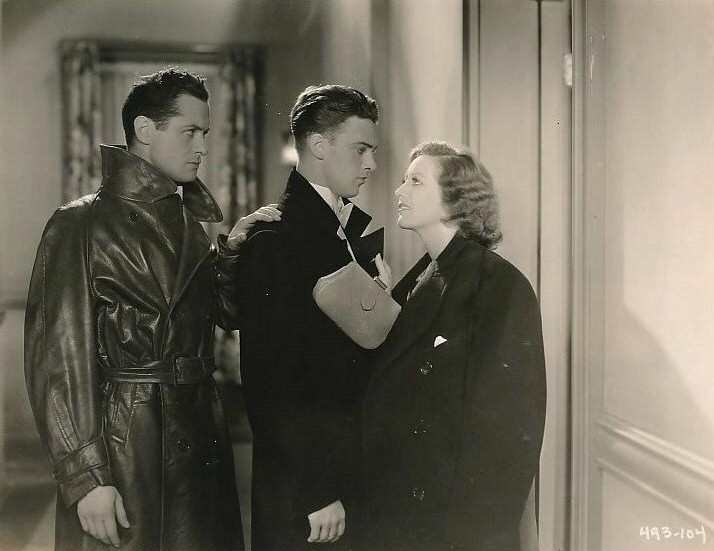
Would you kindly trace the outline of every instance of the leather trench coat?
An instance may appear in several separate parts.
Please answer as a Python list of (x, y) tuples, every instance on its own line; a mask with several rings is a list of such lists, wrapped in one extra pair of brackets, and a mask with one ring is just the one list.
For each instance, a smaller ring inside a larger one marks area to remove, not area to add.
[(212, 373), (214, 324), (233, 329), (236, 316), (233, 271), (238, 256), (219, 244), (220, 253), (211, 244), (199, 221), (217, 222), (223, 219), (220, 210), (201, 181), (184, 185), (183, 202), (176, 193), (177, 185), (148, 163), (118, 147), (102, 146), (103, 182), (97, 193), (80, 198), (58, 209), (47, 224), (38, 249), (30, 285), (25, 326), (25, 369), (27, 386), (38, 429), (48, 451), (59, 486), (56, 528), (56, 549), (106, 549), (104, 544), (83, 533), (76, 514), (76, 502), (96, 485), (115, 485), (122, 496), (131, 528), (119, 530), (122, 550), (243, 550), (242, 535), (231, 445)]

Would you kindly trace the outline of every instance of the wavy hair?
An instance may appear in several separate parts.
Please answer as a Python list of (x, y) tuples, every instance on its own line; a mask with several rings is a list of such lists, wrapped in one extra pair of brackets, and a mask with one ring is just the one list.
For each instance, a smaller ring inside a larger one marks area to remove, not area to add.
[(436, 159), (441, 169), (438, 181), (441, 188), (441, 196), (448, 217), (444, 220), (447, 224), (455, 224), (458, 228), (458, 233), (465, 238), (476, 242), (489, 249), (495, 249), (502, 239), (502, 234), (499, 228), (498, 206), (491, 175), (483, 165), (467, 149), (457, 149), (444, 142), (432, 141), (417, 145), (410, 153), (410, 162), (421, 156), (429, 156)]

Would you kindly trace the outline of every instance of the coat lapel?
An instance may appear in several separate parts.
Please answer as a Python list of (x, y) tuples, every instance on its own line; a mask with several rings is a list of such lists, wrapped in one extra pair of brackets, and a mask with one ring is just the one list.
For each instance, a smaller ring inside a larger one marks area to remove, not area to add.
[[(428, 278), (405, 304), (393, 328), (378, 362), (375, 368), (375, 378), (379, 375), (380, 371), (390, 364), (414, 343), (428, 328), (437, 314), (443, 301), (447, 287), (447, 281), (439, 274), (425, 272), (424, 277)], [(432, 263), (427, 270), (431, 270)]]
[(209, 239), (199, 222), (194, 218), (187, 208), (183, 208), (183, 231), (182, 248), (178, 262), (178, 266), (176, 278), (174, 282), (173, 291), (169, 305), (169, 314), (173, 309), (187, 288), (195, 272), (211, 252), (211, 244)]
[[(151, 241), (144, 243), (145, 254), (147, 258), (147, 265), (157, 285), (161, 291), (166, 306), (170, 303), (175, 263), (171, 262), (171, 254), (162, 249), (167, 246), (165, 242), (158, 243)], [(175, 257), (178, 258), (178, 250)]]
[(418, 278), (426, 269), (431, 261), (429, 254), (424, 254), (422, 258), (410, 269), (394, 287), (392, 291), (392, 296), (402, 307), (406, 302), (408, 294), (414, 289)]
[[(481, 268), (484, 248), (467, 247), (467, 241), (457, 235), (447, 247), (438, 260), (447, 264), (447, 275), (436, 273), (429, 273), (434, 263), (429, 264), (430, 256), (426, 255), (413, 267), (395, 287), (392, 295), (403, 304), (402, 310), (379, 355), (374, 372), (374, 380), (388, 366), (400, 356), (421, 337), (434, 321), (444, 302), (447, 293), (452, 297), (471, 296), (473, 289), (477, 289), (481, 278)], [(424, 267), (428, 267), (421, 277), (415, 277)], [(412, 294), (407, 301), (406, 294), (413, 289)]]

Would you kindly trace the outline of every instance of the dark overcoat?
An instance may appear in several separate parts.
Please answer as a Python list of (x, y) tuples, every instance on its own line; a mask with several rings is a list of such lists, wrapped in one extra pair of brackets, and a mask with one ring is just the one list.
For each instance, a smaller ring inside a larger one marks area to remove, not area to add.
[(140, 551), (171, 550), (239, 550), (243, 545), (231, 445), (212, 371), (214, 323), (230, 328), (236, 317), (233, 288), (235, 257), (216, 253), (199, 221), (221, 221), (221, 212), (200, 180), (184, 186), (183, 204), (175, 183), (148, 163), (118, 147), (102, 146), (103, 180), (99, 191), (58, 208), (48, 223), (40, 242), (30, 285), (25, 325), (25, 372), (30, 399), (40, 435), (47, 448), (59, 486), (55, 548), (69, 551), (106, 549), (105, 545), (82, 532), (76, 511), (77, 501), (96, 485), (114, 485), (121, 494), (132, 528), (119, 530), (123, 549)]
[[(342, 267), (351, 260), (346, 242), (338, 236), (339, 221), (330, 207), (298, 172), (293, 171), (280, 201), (281, 221), (258, 225), (250, 234), (240, 253), (238, 290), (245, 301), (241, 309), (244, 321), (240, 324), (242, 381), (248, 415), (253, 433), (252, 544), (254, 551), (295, 551), (319, 547), (333, 548), (333, 544), (308, 544), (306, 540), (309, 533), (308, 515), (340, 499), (346, 509), (347, 533), (338, 546), (348, 545), (352, 522), (349, 482), (341, 475), (346, 469), (337, 461), (359, 417), (360, 400), (369, 375), (368, 364), (370, 353), (353, 343), (315, 304), (311, 293), (317, 279)], [(355, 206), (345, 229), (358, 259), (369, 259), (377, 250), (369, 250), (375, 243), (360, 237), (371, 219)]]
[[(406, 291), (412, 292), (380, 353), (363, 404), (363, 432), (364, 488), (368, 514), (364, 529), (364, 549), (371, 551), (435, 551), (447, 548), (477, 551), (518, 550), (518, 525), (539, 461), (545, 414), (545, 370), (539, 305), (528, 281), (514, 266), (484, 247), (456, 235), (434, 263), (426, 256), (395, 288), (394, 296), (403, 302)], [(416, 284), (414, 279), (428, 265)]]

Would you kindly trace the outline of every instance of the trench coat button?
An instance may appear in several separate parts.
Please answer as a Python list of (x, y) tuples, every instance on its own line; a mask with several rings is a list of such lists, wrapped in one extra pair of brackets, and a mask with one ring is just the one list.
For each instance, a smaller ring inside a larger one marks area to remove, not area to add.
[(510, 369), (511, 367), (512, 366), (508, 363), (504, 362), (502, 363), (502, 367), (506, 369)]
[(425, 496), (425, 492), (423, 488), (416, 487), (412, 489), (411, 496), (414, 501), (419, 501), (419, 502), (423, 501)]
[(191, 445), (190, 444), (186, 439), (182, 438), (180, 438), (176, 443), (177, 446), (179, 450), (186, 453), (190, 453), (191, 449)]
[(428, 432), (426, 428), (426, 424), (424, 420), (425, 419), (420, 419), (416, 424), (412, 432), (415, 437), (422, 437), (426, 436)]
[(59, 480), (59, 475), (56, 471), (52, 471), (50, 474), (54, 480)]
[(137, 212), (136, 211), (132, 211), (129, 215), (129, 220), (133, 222), (136, 222), (139, 218), (139, 216)]
[(421, 367), (420, 365), (419, 372), (423, 375), (428, 375), (433, 370), (433, 366), (431, 362), (429, 360), (425, 360)]

